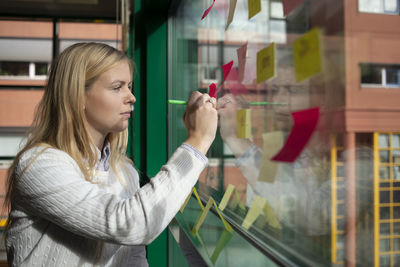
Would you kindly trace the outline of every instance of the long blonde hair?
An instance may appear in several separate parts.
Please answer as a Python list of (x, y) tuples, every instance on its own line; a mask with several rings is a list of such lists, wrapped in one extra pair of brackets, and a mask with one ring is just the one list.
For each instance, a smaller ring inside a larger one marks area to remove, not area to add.
[[(89, 133), (84, 108), (85, 91), (89, 89), (100, 75), (123, 61), (128, 62), (132, 72), (133, 64), (123, 52), (105, 44), (97, 43), (79, 43), (66, 48), (52, 63), (49, 73), (48, 81), (42, 98), (36, 110), (33, 123), (27, 135), (27, 142), (17, 155), (8, 171), (7, 189), (4, 207), (9, 208), (13, 197), (13, 191), (17, 181), (16, 170), (21, 155), (28, 150), (36, 146), (50, 147), (62, 150), (67, 153), (73, 158), (88, 181), (92, 181), (93, 171), (97, 162), (97, 151)], [(117, 133), (111, 133), (106, 137), (110, 144), (110, 165), (116, 174), (116, 165), (123, 159), (127, 159), (125, 155), (127, 143), (127, 130)]]

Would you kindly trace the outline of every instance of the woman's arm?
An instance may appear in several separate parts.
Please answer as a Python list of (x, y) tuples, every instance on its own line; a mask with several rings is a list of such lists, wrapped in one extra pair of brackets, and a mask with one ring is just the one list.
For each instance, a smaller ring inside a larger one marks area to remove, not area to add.
[[(28, 166), (19, 179), (13, 204), (14, 208), (23, 210), (27, 213), (50, 221), (76, 234), (109, 242), (113, 242), (128, 245), (148, 244), (162, 232), (176, 214), (193, 187), (205, 165), (199, 158), (184, 148), (178, 148), (167, 163), (163, 166), (158, 174), (147, 184), (136, 192), (131, 199), (123, 199), (118, 196), (108, 193), (95, 184), (85, 181), (76, 164), (66, 153), (55, 149), (48, 149), (39, 155), (35, 161), (28, 167), (31, 157), (22, 158), (19, 165), (18, 172)], [(34, 155), (38, 151), (28, 151)]]

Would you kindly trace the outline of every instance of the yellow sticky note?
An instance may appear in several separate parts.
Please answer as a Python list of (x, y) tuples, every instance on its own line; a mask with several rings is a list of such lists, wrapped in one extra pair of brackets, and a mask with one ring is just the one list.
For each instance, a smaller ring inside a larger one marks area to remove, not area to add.
[(264, 215), (266, 220), (270, 226), (277, 229), (281, 229), (281, 227), (280, 223), (273, 210), (269, 203), (266, 200), (266, 202), (263, 209)]
[(227, 204), (230, 199), (232, 194), (235, 189), (235, 187), (231, 184), (229, 184), (227, 188), (221, 201), (220, 202), (218, 208), (222, 211), (224, 210)]
[(207, 203), (205, 208), (202, 211), (196, 221), (192, 230), (192, 234), (195, 235), (196, 235), (204, 221), (212, 205), (214, 205), (216, 211), (221, 220), (224, 225), (225, 229), (229, 231), (232, 231), (232, 227), (229, 224), (223, 217), (219, 209), (216, 204), (216, 203), (212, 197), (210, 197)]
[(229, 206), (234, 209), (238, 204), (240, 208), (244, 210), (245, 208), (245, 206), (241, 200), (239, 195), (234, 185), (230, 184), (229, 184), (224, 194), (223, 198), (222, 198), (218, 207), (220, 211), (223, 211), (226, 207), (233, 193), (233, 201), (230, 203), (233, 205)]
[(228, 17), (226, 25), (225, 30), (227, 30), (233, 19), (234, 14), (236, 7), (237, 0), (230, 0), (229, 5), (229, 10)]
[(261, 0), (248, 0), (248, 18), (250, 19), (255, 15), (261, 11)]
[(204, 207), (202, 203), (195, 187), (193, 187), (192, 190), (186, 199), (183, 205), (181, 206), (180, 211), (182, 214), (186, 206), (189, 201), (190, 198), (191, 196), (193, 192), (199, 204), (203, 211), (204, 209)]
[(259, 196), (255, 196), (252, 203), (250, 208), (241, 226), (247, 230), (248, 230), (261, 213), (263, 211), (266, 201), (266, 200)]
[(275, 70), (275, 43), (271, 43), (271, 45), (261, 50), (257, 53), (257, 68), (256, 72), (257, 78), (257, 83), (263, 82), (268, 80), (274, 77), (276, 73)]
[(211, 255), (210, 259), (213, 264), (215, 264), (220, 254), (223, 249), (228, 243), (232, 237), (233, 235), (231, 230), (229, 231), (225, 229), (223, 233), (221, 235), (214, 250), (212, 255)]
[(251, 110), (249, 109), (239, 109), (237, 112), (237, 137), (240, 138), (250, 138), (251, 136)]
[(275, 181), (278, 165), (276, 161), (269, 160), (282, 148), (283, 142), (283, 132), (279, 131), (272, 132), (263, 133), (263, 156), (258, 178), (258, 181), (273, 183)]
[(322, 65), (321, 48), (318, 28), (314, 28), (304, 35), (293, 42), (293, 48), (294, 64), (297, 82), (300, 82), (322, 71)]
[(197, 233), (204, 221), (213, 203), (213, 198), (212, 200), (211, 196), (206, 205), (206, 206), (200, 214), (192, 230), (192, 232), (195, 236)]

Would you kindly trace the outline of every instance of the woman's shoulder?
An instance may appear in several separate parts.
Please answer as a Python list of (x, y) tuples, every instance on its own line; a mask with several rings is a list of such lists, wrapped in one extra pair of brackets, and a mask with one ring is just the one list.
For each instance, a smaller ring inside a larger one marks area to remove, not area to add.
[(28, 165), (35, 164), (41, 164), (41, 162), (46, 161), (58, 162), (60, 164), (71, 164), (76, 165), (76, 163), (70, 155), (64, 151), (51, 146), (46, 144), (40, 144), (35, 146), (28, 149), (21, 154), (18, 163), (19, 167), (24, 167)]

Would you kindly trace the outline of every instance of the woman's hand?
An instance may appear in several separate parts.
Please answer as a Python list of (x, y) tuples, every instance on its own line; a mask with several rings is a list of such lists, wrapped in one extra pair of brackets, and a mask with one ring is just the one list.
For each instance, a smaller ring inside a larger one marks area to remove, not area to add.
[(218, 101), (218, 106), (219, 124), (221, 137), (231, 150), (236, 157), (240, 157), (253, 143), (248, 139), (237, 138), (237, 111), (244, 106), (240, 101), (242, 99), (236, 99), (232, 94), (228, 94), (221, 97)]
[(240, 108), (234, 96), (230, 94), (222, 96), (218, 101), (218, 106), (219, 124), (221, 137), (225, 141), (233, 138), (237, 138), (237, 110)]
[(218, 117), (216, 109), (216, 99), (211, 97), (207, 94), (202, 94), (198, 91), (194, 91), (191, 95), (188, 101), (187, 106), (185, 112), (183, 116), (183, 121), (187, 130), (188, 134), (188, 138), (185, 142), (194, 147), (204, 154), (206, 154), (208, 150), (215, 138), (218, 121)]

